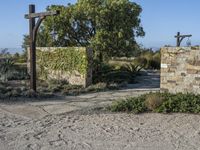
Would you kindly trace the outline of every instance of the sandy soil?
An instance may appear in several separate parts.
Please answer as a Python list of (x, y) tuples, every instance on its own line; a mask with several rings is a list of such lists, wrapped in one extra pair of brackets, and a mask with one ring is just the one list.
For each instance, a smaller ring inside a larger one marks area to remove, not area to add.
[(32, 119), (9, 113), (3, 110), (0, 110), (0, 149), (3, 150), (73, 150), (173, 150), (177, 149), (184, 150), (196, 150), (200, 148), (200, 115), (176, 114), (171, 115), (155, 114), (143, 114), (139, 115), (127, 114), (92, 113), (70, 113), (55, 115), (49, 115), (39, 119)]
[(159, 78), (153, 75), (141, 78), (145, 81), (140, 84), (130, 86), (129, 88), (136, 88), (136, 90), (128, 90), (81, 95), (74, 97), (67, 97), (62, 100), (52, 100), (32, 102), (19, 102), (7, 104), (0, 103), (0, 150), (200, 150), (200, 115), (178, 114), (165, 115), (163, 114), (142, 114), (138, 115), (128, 114), (113, 114), (100, 110), (94, 110), (90, 107), (96, 107), (108, 104), (115, 99), (130, 96), (136, 96), (148, 91), (138, 91), (137, 88), (155, 88), (159, 87)]

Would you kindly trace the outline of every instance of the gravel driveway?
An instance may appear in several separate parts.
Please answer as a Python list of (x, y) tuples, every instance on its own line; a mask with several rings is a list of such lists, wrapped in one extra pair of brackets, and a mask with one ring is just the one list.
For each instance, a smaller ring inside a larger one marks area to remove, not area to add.
[(141, 115), (125, 114), (97, 113), (89, 114), (71, 113), (55, 115), (48, 115), (40, 119), (31, 119), (13, 114), (0, 110), (0, 149), (5, 150), (79, 150), (173, 150), (177, 149), (184, 150), (196, 150), (200, 148), (200, 115), (178, 114), (165, 115), (161, 114), (139, 114)]
[(130, 89), (126, 89), (119, 91), (113, 91), (88, 94), (72, 97), (65, 97), (61, 99), (42, 100), (10, 103), (0, 103), (0, 150), (200, 150), (200, 115), (182, 114), (171, 114), (169, 115), (148, 113), (139, 115), (129, 114), (119, 114), (98, 110), (96, 109), (106, 105), (117, 99), (132, 96), (137, 96), (146, 93), (150, 91), (154, 92), (159, 90), (159, 76), (157, 75), (151, 74), (145, 77), (140, 77), (138, 81), (144, 80), (142, 82), (134, 85), (128, 85)]

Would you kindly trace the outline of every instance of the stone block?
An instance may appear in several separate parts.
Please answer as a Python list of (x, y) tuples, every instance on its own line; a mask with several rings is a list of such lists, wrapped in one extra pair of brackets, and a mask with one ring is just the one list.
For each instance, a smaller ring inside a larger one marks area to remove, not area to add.
[(166, 65), (161, 65), (161, 81), (160, 83), (161, 91), (167, 91), (173, 93), (183, 92), (184, 93), (189, 93), (191, 92), (196, 94), (200, 94), (200, 58), (200, 48), (199, 46), (197, 47), (167, 47), (161, 48), (161, 63), (163, 64), (167, 64), (167, 68)]
[(187, 69), (187, 73), (190, 74), (197, 74), (199, 71), (195, 69)]
[(197, 81), (200, 81), (200, 77), (195, 77), (196, 82)]

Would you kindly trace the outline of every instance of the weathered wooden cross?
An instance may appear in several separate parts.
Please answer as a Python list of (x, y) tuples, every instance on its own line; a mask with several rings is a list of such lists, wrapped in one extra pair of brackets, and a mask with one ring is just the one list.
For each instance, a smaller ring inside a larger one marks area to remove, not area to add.
[[(52, 16), (59, 15), (59, 11), (52, 11), (39, 13), (35, 13), (35, 5), (31, 4), (30, 6), (29, 4), (29, 14), (26, 14), (25, 17), (27, 19), (29, 19), (29, 27), (30, 45), (30, 88), (36, 92), (36, 42), (37, 32), (40, 25), (45, 18), (45, 17), (50, 16)], [(36, 22), (35, 18), (38, 18), (37, 23)]]
[(180, 32), (177, 32), (177, 35), (174, 37), (177, 38), (177, 45), (175, 46), (180, 47), (181, 43), (182, 42), (184, 38), (188, 37), (188, 38), (192, 36), (193, 35), (180, 35)]

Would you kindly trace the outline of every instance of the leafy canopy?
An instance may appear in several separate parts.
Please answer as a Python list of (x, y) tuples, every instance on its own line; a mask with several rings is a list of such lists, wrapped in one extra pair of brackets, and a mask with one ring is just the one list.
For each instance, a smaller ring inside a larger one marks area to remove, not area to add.
[(140, 13), (142, 12), (142, 8), (137, 4), (128, 0), (79, 0), (75, 5), (68, 4), (68, 6), (54, 5), (47, 7), (47, 10), (60, 10), (61, 14), (56, 17), (47, 17), (43, 23), (38, 35), (37, 46), (56, 46), (60, 47), (83, 46), (88, 46), (93, 47), (96, 56), (100, 56), (104, 58), (104, 59), (115, 56), (130, 56), (134, 55), (135, 49), (137, 48), (137, 44), (134, 37), (143, 36), (145, 34), (141, 26)]

